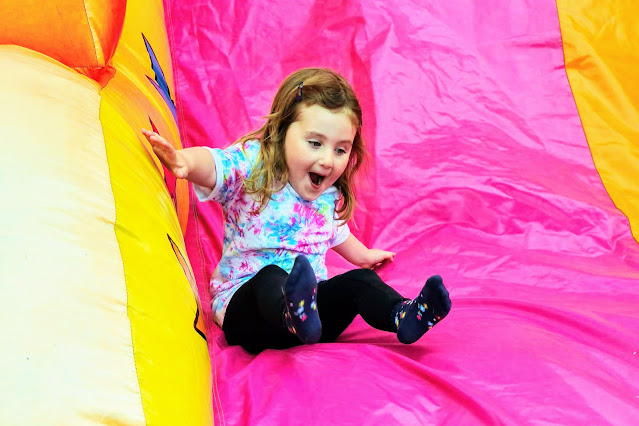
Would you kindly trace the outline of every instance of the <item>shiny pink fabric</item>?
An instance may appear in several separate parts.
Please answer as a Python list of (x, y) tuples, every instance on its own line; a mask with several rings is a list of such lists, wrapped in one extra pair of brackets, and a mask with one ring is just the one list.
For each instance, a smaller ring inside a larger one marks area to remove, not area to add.
[[(442, 274), (453, 301), (452, 313), (415, 345), (401, 345), (394, 335), (371, 329), (359, 318), (337, 342), (262, 353), (256, 357), (226, 343), (220, 330), (207, 319), (214, 380), (212, 392), (217, 424), (379, 424), (636, 424), (639, 417), (639, 249), (625, 217), (614, 206), (603, 187), (592, 160), (566, 76), (556, 7), (553, 1), (517, 1), (452, 0), (432, 2), (378, 1), (319, 2), (274, 0), (265, 2), (167, 0), (167, 14), (174, 56), (181, 130), (186, 145), (225, 146), (261, 124), (281, 79), (299, 67), (313, 66), (334, 67), (352, 82), (364, 110), (364, 133), (371, 156), (367, 177), (359, 187), (360, 205), (351, 229), (366, 245), (397, 251), (395, 262), (379, 271), (383, 278), (406, 296), (414, 297), (429, 274)], [(221, 214), (214, 204), (194, 204), (187, 237), (190, 258), (206, 301), (207, 280), (220, 254)], [(332, 275), (346, 270), (349, 265), (332, 254), (328, 259)]]

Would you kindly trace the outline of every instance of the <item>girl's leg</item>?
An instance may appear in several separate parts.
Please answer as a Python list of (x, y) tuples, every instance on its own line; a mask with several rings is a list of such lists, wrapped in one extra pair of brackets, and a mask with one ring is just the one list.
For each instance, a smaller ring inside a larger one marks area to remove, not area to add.
[(250, 353), (259, 353), (266, 349), (284, 349), (299, 345), (301, 341), (294, 335), (290, 333), (284, 322), (283, 315), (285, 304), (282, 288), (289, 275), (282, 269), (274, 265), (269, 265), (261, 270), (251, 279), (240, 287), (232, 297), (227, 309), (222, 329), (229, 344), (241, 346)]
[(397, 327), (397, 336), (399, 341), (403, 343), (408, 344), (415, 342), (425, 333), (448, 314), (451, 308), (451, 303), (448, 292), (444, 285), (441, 276), (435, 275), (429, 278), (417, 297), (411, 301), (407, 301), (398, 306), (393, 314)]
[(278, 266), (270, 265), (262, 269), (251, 279), (239, 288), (231, 299), (224, 319), (223, 330), (228, 343), (240, 345), (250, 352), (257, 353), (269, 348), (284, 349), (304, 343), (317, 343), (321, 334), (321, 325), (315, 300), (316, 299), (317, 285), (314, 272), (308, 260), (303, 256), (298, 256), (289, 275)]
[(412, 343), (417, 340), (437, 322), (447, 315), (451, 306), (449, 297), (440, 276), (434, 276), (429, 279), (417, 298), (411, 300), (405, 298), (382, 281), (374, 271), (366, 269), (357, 269), (335, 277), (320, 283), (318, 287), (318, 302), (323, 331), (320, 342), (333, 342), (347, 327), (358, 313), (370, 325), (381, 330), (398, 333), (398, 339), (403, 343)]
[(381, 279), (375, 272), (369, 269), (356, 269), (334, 277), (318, 284), (318, 308), (322, 325), (322, 333), (321, 342), (333, 342), (347, 328), (358, 314), (371, 326), (378, 329), (391, 332), (397, 331), (393, 316), (393, 310), (406, 299), (385, 283)]

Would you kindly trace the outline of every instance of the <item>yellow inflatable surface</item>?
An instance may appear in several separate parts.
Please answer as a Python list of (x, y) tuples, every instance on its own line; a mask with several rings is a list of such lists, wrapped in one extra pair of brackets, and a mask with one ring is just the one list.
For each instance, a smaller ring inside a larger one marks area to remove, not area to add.
[(639, 59), (639, 27), (635, 18), (639, 12), (639, 4), (635, 2), (602, 2), (591, 0), (559, 0), (557, 3), (563, 39), (567, 73), (595, 164), (607, 191), (617, 207), (628, 217), (634, 238), (639, 242), (639, 192), (637, 167), (639, 160), (638, 128), (627, 123), (639, 123), (639, 112), (636, 107), (637, 100), (634, 94), (639, 93), (639, 81), (636, 77), (636, 70)]
[(0, 425), (87, 424), (132, 425), (212, 425), (210, 366), (197, 290), (185, 252), (182, 234), (188, 214), (188, 189), (184, 182), (169, 181), (139, 130), (152, 127), (172, 141), (180, 141), (175, 116), (173, 76), (161, 0), (17, 2), (0, 1), (0, 94), (0, 123), (2, 154), (0, 158), (0, 278), (1, 286), (0, 311), (2, 350), (0, 357), (2, 407)]

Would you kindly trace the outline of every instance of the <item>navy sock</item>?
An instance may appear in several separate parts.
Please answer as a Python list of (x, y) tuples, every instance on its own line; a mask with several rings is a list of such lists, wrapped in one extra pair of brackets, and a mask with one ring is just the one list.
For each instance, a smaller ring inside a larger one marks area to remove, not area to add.
[(287, 328), (294, 334), (305, 344), (313, 344), (320, 340), (322, 327), (316, 305), (317, 283), (315, 274), (308, 260), (305, 256), (301, 255), (296, 258), (293, 267), (282, 289), (286, 301), (285, 317)]
[(394, 308), (394, 318), (397, 329), (397, 336), (399, 341), (406, 344), (414, 343), (437, 323), (447, 315), (451, 308), (451, 303), (448, 292), (444, 285), (441, 277), (436, 275), (429, 278), (419, 295), (414, 300), (401, 302)]

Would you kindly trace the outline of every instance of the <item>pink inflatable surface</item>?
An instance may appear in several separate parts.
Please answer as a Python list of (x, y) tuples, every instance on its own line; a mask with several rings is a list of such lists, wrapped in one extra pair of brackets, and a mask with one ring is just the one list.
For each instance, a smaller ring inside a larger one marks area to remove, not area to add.
[[(453, 307), (449, 316), (414, 345), (401, 345), (394, 335), (371, 329), (359, 317), (337, 342), (251, 355), (239, 347), (228, 346), (221, 331), (207, 318), (214, 381), (212, 394), (217, 424), (376, 424), (638, 424), (639, 415), (639, 246), (632, 236), (627, 218), (612, 203), (594, 166), (565, 71), (561, 35), (555, 2), (505, 2), (462, 0), (417, 3), (397, 1), (340, 1), (196, 2), (167, 0), (167, 15), (175, 61), (179, 119), (185, 145), (226, 146), (260, 124), (281, 81), (295, 69), (311, 66), (333, 67), (351, 81), (364, 109), (364, 134), (372, 158), (359, 190), (360, 205), (350, 229), (367, 245), (398, 252), (394, 263), (380, 269), (380, 275), (405, 296), (414, 297), (430, 274), (441, 274), (450, 291)], [(221, 250), (221, 210), (215, 204), (195, 204), (187, 232), (188, 250), (206, 306), (206, 287)], [(350, 266), (331, 254), (329, 272), (336, 275)]]

